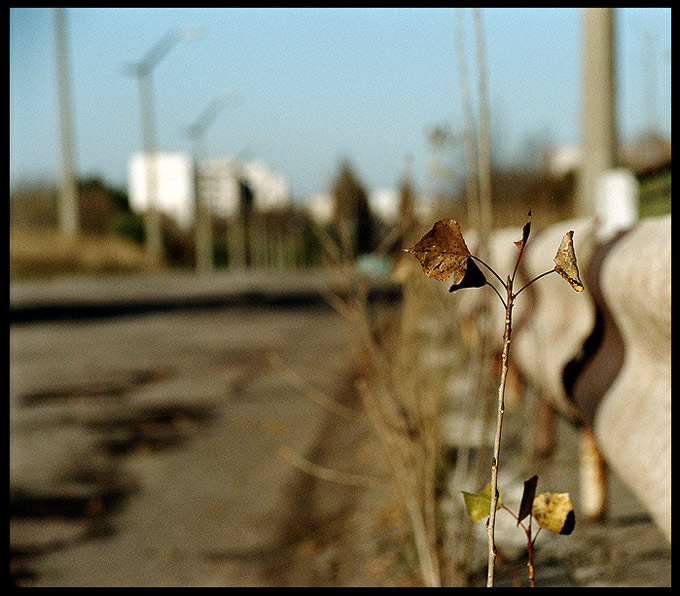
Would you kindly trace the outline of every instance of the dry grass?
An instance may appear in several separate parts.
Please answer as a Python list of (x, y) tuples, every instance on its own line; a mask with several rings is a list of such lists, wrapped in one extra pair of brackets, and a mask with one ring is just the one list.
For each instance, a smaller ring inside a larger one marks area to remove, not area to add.
[(363, 404), (366, 417), (377, 440), (380, 460), (388, 471), (387, 487), (400, 504), (410, 526), (420, 580), (425, 586), (442, 586), (441, 556), (442, 520), (438, 491), (441, 471), (441, 413), (447, 373), (440, 367), (427, 362), (433, 337), (427, 327), (435, 302), (428, 299), (428, 288), (416, 262), (407, 256), (401, 265), (402, 299), (397, 307), (381, 308), (368, 300), (366, 285), (347, 252), (343, 233), (340, 229), (340, 244), (335, 243), (319, 230), (319, 236), (328, 258), (327, 264), (335, 279), (335, 285), (340, 291), (326, 297), (340, 316), (346, 328), (358, 377), (356, 385)]
[(132, 242), (119, 237), (86, 235), (81, 233), (73, 238), (53, 230), (10, 230), (10, 279), (45, 277), (64, 273), (85, 272), (134, 272), (148, 269), (143, 249)]

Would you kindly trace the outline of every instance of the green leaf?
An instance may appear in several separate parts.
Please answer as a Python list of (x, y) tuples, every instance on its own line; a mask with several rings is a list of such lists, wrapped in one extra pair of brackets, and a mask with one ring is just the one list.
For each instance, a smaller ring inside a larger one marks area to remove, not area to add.
[[(476, 522), (481, 520), (489, 515), (491, 506), (491, 483), (489, 483), (481, 493), (470, 493), (462, 491), (468, 515)], [(502, 495), (499, 489), (496, 507), (497, 511), (502, 505)]]
[(534, 475), (529, 479), (524, 482), (524, 488), (521, 500), (518, 516), (517, 525), (524, 519), (531, 514), (538, 480), (538, 476)]

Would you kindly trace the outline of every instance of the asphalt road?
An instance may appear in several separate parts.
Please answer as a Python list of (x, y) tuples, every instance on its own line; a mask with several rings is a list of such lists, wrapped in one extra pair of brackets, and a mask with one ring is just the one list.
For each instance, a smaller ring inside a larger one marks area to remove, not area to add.
[[(311, 538), (303, 532), (296, 533), (290, 493), (303, 474), (277, 453), (282, 444), (311, 459), (322, 434), (327, 435), (330, 414), (285, 379), (291, 374), (333, 398), (348, 401), (341, 393), (350, 385), (345, 335), (338, 319), (328, 307), (308, 307), (301, 309), (267, 307), (165, 311), (97, 320), (44, 322), (10, 327), (10, 459), (12, 576), (20, 586), (150, 586), (279, 585), (291, 581), (275, 562), (285, 560), (291, 549)], [(278, 366), (272, 366), (272, 353), (281, 359)], [(347, 446), (354, 450), (355, 435)]]

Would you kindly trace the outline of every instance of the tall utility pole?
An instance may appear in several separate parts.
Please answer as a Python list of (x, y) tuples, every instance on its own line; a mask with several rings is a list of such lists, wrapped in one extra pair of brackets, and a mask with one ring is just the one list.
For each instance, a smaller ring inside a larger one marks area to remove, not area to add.
[(578, 184), (574, 215), (578, 217), (588, 217), (596, 214), (596, 195), (600, 179), (606, 171), (616, 166), (617, 140), (616, 129), (615, 96), (614, 19), (614, 8), (584, 8), (583, 12), (582, 55), (581, 130), (581, 149), (582, 161)]
[(69, 80), (69, 70), (65, 14), (65, 8), (55, 8), (54, 13), (57, 83), (61, 144), (61, 158), (62, 169), (61, 188), (58, 213), (59, 217), (59, 227), (62, 232), (74, 236), (78, 231), (79, 225), (78, 200), (73, 161), (73, 129), (71, 115)]
[(126, 65), (126, 73), (136, 77), (139, 83), (144, 159), (146, 167), (146, 195), (147, 211), (145, 219), (146, 239), (146, 246), (148, 257), (153, 263), (161, 263), (163, 255), (161, 221), (157, 192), (158, 187), (156, 161), (157, 155), (155, 121), (152, 86), (152, 70), (168, 52), (181, 40), (196, 38), (197, 30), (191, 26), (169, 32), (150, 50), (140, 62)]
[(473, 12), (475, 27), (475, 34), (477, 57), (479, 119), (478, 126), (478, 181), (480, 228), (485, 232), (491, 230), (493, 225), (490, 152), (489, 113), (488, 107), (486, 57), (484, 33), (481, 8), (475, 8)]
[(644, 83), (645, 93), (645, 103), (647, 111), (647, 120), (646, 124), (648, 133), (655, 133), (659, 132), (657, 116), (657, 104), (656, 100), (657, 90), (657, 81), (656, 40), (654, 35), (651, 30), (644, 31), (644, 46), (645, 50), (644, 63), (644, 70), (646, 74)]
[(227, 104), (228, 96), (223, 96), (213, 100), (204, 110), (194, 123), (188, 129), (188, 135), (192, 141), (193, 147), (195, 214), (196, 218), (195, 229), (195, 240), (196, 268), (198, 272), (205, 272), (212, 271), (213, 267), (211, 217), (210, 206), (204, 203), (204, 198), (201, 193), (199, 165), (204, 157), (204, 136), (207, 129), (219, 113)]

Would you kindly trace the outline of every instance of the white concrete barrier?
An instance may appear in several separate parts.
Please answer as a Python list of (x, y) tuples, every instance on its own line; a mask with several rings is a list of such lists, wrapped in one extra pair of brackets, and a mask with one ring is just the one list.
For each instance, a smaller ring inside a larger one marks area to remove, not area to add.
[[(546, 399), (584, 425), (584, 450), (584, 478), (600, 478), (602, 461), (592, 449), (597, 445), (607, 464), (615, 470), (641, 502), (670, 541), (670, 340), (670, 216), (643, 220), (604, 244), (598, 242), (594, 222), (583, 221), (561, 222), (529, 241), (524, 262), (526, 277), (530, 278), (550, 268), (550, 262), (561, 237), (568, 229), (574, 229), (574, 246), (586, 291), (577, 295), (557, 276), (548, 276), (531, 286), (530, 316), (524, 315), (522, 325), (514, 330), (511, 355), (525, 379)], [(606, 507), (605, 484), (599, 487), (584, 487), (584, 494), (591, 495), (591, 501), (583, 504), (587, 517), (600, 517)]]

